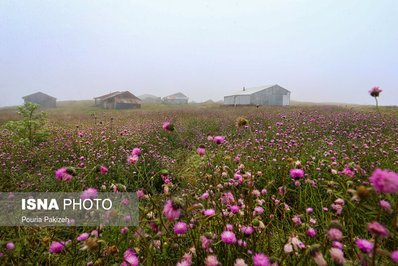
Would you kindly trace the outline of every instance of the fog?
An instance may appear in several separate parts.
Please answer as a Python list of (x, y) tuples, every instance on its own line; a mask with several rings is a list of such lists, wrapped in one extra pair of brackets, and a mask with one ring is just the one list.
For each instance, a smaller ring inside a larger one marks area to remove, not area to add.
[(76, 100), (89, 99), (117, 90), (128, 90), (137, 96), (148, 93), (162, 97), (180, 91), (195, 101), (218, 100), (244, 87), (252, 87), (270, 84), (277, 84), (291, 91), (291, 99), (299, 101), (375, 104), (367, 91), (374, 86), (379, 86), (383, 91), (379, 99), (380, 105), (398, 105), (398, 2), (393, 0), (371, 1), (324, 0), (302, 1), (297, 0), (221, 1), (178, 1), (174, 0), (162, 1), (145, 0), (139, 1), (104, 0), (54, 1), (12, 1), (2, 0), (0, 4), (0, 106), (17, 105), (23, 102), (21, 97), (39, 91), (49, 94), (60, 100)]

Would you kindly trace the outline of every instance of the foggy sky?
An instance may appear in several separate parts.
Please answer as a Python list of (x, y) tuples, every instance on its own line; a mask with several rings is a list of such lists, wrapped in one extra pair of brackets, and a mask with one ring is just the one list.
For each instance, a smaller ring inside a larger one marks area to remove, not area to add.
[(16, 1), (0, 0), (0, 106), (23, 104), (22, 96), (39, 91), (50, 94), (60, 100), (72, 100), (89, 99), (117, 90), (128, 90), (137, 96), (146, 93), (164, 96), (180, 91), (195, 101), (218, 100), (244, 87), (252, 87), (270, 84), (277, 84), (291, 91), (291, 100), (321, 102), (340, 102), (364, 104), (374, 104), (374, 100), (366, 92), (374, 86), (379, 86), (383, 91), (379, 99), (380, 105), (398, 105), (398, 1), (394, 0), (314, 0), (303, 1), (295, 0), (223, 1), (175, 0), (108, 1), (98, 0)]

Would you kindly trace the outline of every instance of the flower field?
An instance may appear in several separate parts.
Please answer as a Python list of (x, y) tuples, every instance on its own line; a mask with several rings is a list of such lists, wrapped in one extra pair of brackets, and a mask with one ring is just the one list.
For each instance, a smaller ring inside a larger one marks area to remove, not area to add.
[(94, 113), (79, 110), (67, 115), (54, 111), (49, 114), (48, 128), (50, 133), (44, 142), (28, 144), (16, 141), (11, 131), (1, 127), (0, 158), (1, 192), (81, 192), (86, 198), (98, 192), (136, 192), (139, 199), (139, 227), (0, 227), (0, 263), (19, 265), (258, 265), (392, 265), (398, 262), (398, 118), (397, 109), (347, 108), (328, 106), (293, 106), (288, 107), (196, 108), (165, 108), (161, 110), (103, 111), (99, 109)]

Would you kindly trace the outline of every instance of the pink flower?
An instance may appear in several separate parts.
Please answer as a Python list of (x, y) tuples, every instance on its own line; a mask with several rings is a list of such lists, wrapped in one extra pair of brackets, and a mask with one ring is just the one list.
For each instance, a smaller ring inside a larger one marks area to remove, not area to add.
[(223, 136), (215, 136), (213, 139), (213, 141), (217, 143), (217, 144), (221, 144), (224, 143), (225, 139), (225, 137)]
[(94, 188), (90, 188), (82, 192), (80, 196), (82, 200), (91, 199), (93, 199), (97, 197), (98, 195), (98, 191)]
[(332, 247), (330, 250), (330, 255), (333, 260), (340, 264), (344, 264), (345, 262), (344, 254), (342, 250), (341, 249)]
[(316, 235), (316, 232), (314, 228), (310, 227), (307, 231), (307, 235), (313, 237)]
[(137, 155), (133, 155), (133, 156), (128, 155), (127, 158), (127, 162), (130, 164), (134, 165), (138, 162), (139, 158)]
[(64, 248), (64, 245), (59, 242), (56, 242), (52, 243), (49, 249), (50, 251), (50, 253), (57, 253), (61, 252)]
[(139, 260), (134, 251), (130, 249), (129, 249), (125, 251), (124, 256), (125, 262), (126, 260), (129, 264), (129, 265), (133, 266), (137, 266), (139, 264)]
[(343, 209), (342, 205), (336, 204), (332, 204), (331, 206), (335, 211), (336, 209), (336, 214), (339, 215), (340, 215)]
[(290, 172), (291, 177), (296, 178), (294, 179), (298, 178), (302, 178), (304, 175), (304, 170), (300, 169), (291, 169)]
[(294, 215), (294, 218), (293, 216), (292, 220), (297, 226), (300, 226), (302, 223), (301, 219), (298, 215)]
[(243, 226), (241, 229), (242, 232), (246, 235), (251, 235), (254, 231), (253, 227), (251, 226)]
[(137, 193), (137, 197), (140, 198), (144, 198), (145, 194), (144, 194), (143, 190), (138, 190)]
[(388, 211), (386, 210), (390, 210), (391, 208), (391, 206), (388, 201), (382, 200), (380, 200), (379, 204), (382, 209)]
[(202, 194), (201, 198), (205, 200), (206, 199), (209, 197), (209, 193), (207, 192), (206, 192)]
[(313, 211), (313, 209), (311, 208), (307, 208), (306, 211), (308, 213), (312, 213)]
[(239, 211), (239, 207), (236, 205), (234, 205), (229, 208), (231, 208), (231, 212), (236, 213)]
[(257, 214), (261, 214), (265, 211), (264, 210), (262, 207), (258, 206), (257, 205), (254, 209), (254, 214), (259, 213)]
[(267, 256), (264, 255), (266, 254), (261, 253), (257, 253), (252, 257), (254, 266), (266, 266), (270, 265), (270, 264), (269, 260)]
[(369, 91), (370, 95), (373, 97), (378, 97), (379, 95), (382, 91), (383, 90), (379, 89), (379, 87), (374, 87), (370, 90)]
[(141, 149), (137, 148), (134, 148), (132, 152), (133, 157), (134, 155), (139, 156), (141, 153)]
[(215, 266), (219, 265), (219, 263), (216, 256), (214, 255), (210, 255), (208, 256), (207, 256), (204, 262), (206, 266)]
[(335, 241), (341, 241), (343, 234), (341, 230), (337, 228), (331, 228), (328, 232), (328, 236), (330, 240)]
[(101, 165), (99, 168), (100, 174), (102, 175), (106, 175), (108, 171), (108, 167), (107, 169), (106, 167)]
[(374, 246), (374, 243), (365, 239), (360, 239), (356, 240), (356, 243), (359, 249), (365, 253), (367, 253), (371, 252)]
[(232, 244), (236, 243), (237, 240), (235, 234), (233, 232), (229, 231), (223, 231), (225, 232), (221, 233), (221, 238), (223, 242), (228, 244)]
[[(128, 232), (129, 231), (128, 227), (125, 227), (121, 229), (121, 233), (124, 234)], [(151, 227), (152, 225), (153, 221), (152, 223), (151, 221)]]
[(197, 152), (200, 156), (204, 155), (206, 151), (205, 148), (201, 147), (199, 147), (198, 149), (197, 147)]
[(394, 250), (391, 254), (391, 258), (393, 259), (393, 261), (398, 263), (398, 250), (395, 251)]
[(337, 241), (333, 241), (332, 244), (333, 247), (338, 248), (342, 250), (343, 248), (343, 244), (342, 243)]
[(352, 168), (344, 168), (343, 170), (343, 174), (347, 175), (345, 176), (353, 177), (355, 173), (350, 169)]
[(72, 179), (72, 175), (71, 174), (67, 172), (66, 168), (61, 168), (56, 171), (56, 178), (60, 180), (65, 182), (66, 181), (70, 181)]
[(344, 199), (339, 198), (335, 200), (335, 204), (342, 205), (343, 206), (345, 204)]
[(392, 171), (388, 171), (387, 169), (382, 170), (378, 168), (373, 172), (371, 177), (369, 179), (372, 183), (373, 188), (378, 192), (381, 193), (397, 193), (398, 191), (398, 174)]
[(224, 192), (221, 198), (221, 202), (224, 204), (233, 204), (235, 201), (235, 199), (232, 193), (230, 192)]
[(169, 122), (164, 122), (162, 128), (166, 131), (172, 131), (174, 130), (174, 126)]
[(389, 235), (389, 233), (387, 229), (382, 225), (375, 221), (371, 222), (373, 223), (368, 223), (368, 227), (367, 225), (368, 230), (372, 235), (381, 237), (382, 238)]
[(231, 224), (227, 224), (226, 227), (227, 232), (228, 231), (232, 231), (233, 229), (233, 225)]
[(208, 249), (213, 241), (212, 239), (208, 239), (206, 236), (202, 235), (201, 238), (202, 248), (204, 249)]
[(215, 210), (213, 209), (207, 209), (205, 210), (204, 211), (204, 215), (209, 216), (215, 215)]
[(7, 242), (6, 248), (9, 250), (13, 250), (15, 248), (15, 244), (13, 242), (9, 242), (8, 244)]
[(167, 200), (165, 205), (164, 206), (164, 213), (167, 219), (173, 221), (171, 220), (175, 220), (179, 218), (181, 213), (181, 208), (175, 204), (170, 200)]
[(182, 222), (179, 222), (175, 224), (174, 229), (174, 230), (177, 235), (181, 235), (185, 234), (186, 230), (187, 232), (187, 227), (186, 223)]
[(89, 234), (87, 233), (82, 233), (81, 236), (80, 234), (78, 238), (77, 236), (77, 241), (83, 241), (89, 238)]

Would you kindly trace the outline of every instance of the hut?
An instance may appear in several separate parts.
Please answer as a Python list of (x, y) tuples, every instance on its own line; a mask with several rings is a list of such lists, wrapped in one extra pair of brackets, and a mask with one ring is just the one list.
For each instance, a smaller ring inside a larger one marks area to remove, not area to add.
[(150, 94), (146, 94), (138, 96), (140, 98), (142, 102), (149, 103), (162, 103), (161, 97), (158, 97), (154, 95)]
[(187, 104), (189, 98), (187, 96), (180, 92), (176, 93), (165, 97), (164, 96), (162, 100), (164, 104)]
[(275, 84), (276, 85), (263, 86), (259, 87), (247, 88), (243, 87), (243, 90), (239, 91), (235, 93), (224, 97), (224, 105), (234, 106), (243, 105), (251, 105), (274, 106), (286, 106), (290, 105), (290, 91), (280, 86)]
[(130, 109), (141, 108), (141, 100), (137, 97), (128, 91), (125, 91), (121, 92), (117, 91), (109, 94), (94, 98), (95, 100), (95, 104), (100, 107), (107, 109)]
[(94, 98), (95, 104), (96, 106), (103, 107), (103, 100), (106, 98), (118, 93), (120, 93), (120, 91), (116, 91), (105, 95), (96, 97)]
[(22, 97), (23, 98), (25, 103), (28, 102), (35, 103), (33, 104), (38, 104), (43, 108), (56, 108), (56, 98), (41, 92), (38, 92)]

